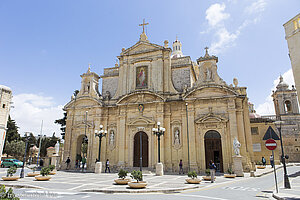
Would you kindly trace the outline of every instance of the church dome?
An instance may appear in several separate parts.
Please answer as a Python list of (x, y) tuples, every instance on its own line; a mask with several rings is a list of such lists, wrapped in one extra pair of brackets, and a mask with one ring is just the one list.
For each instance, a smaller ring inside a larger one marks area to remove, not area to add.
[(281, 75), (280, 77), (280, 81), (278, 85), (276, 86), (277, 90), (277, 91), (281, 91), (288, 90), (289, 85), (283, 81), (283, 77)]
[(177, 36), (175, 42), (174, 40), (172, 47), (173, 45), (173, 49), (172, 53), (171, 58), (176, 58), (183, 57), (182, 49), (182, 45), (181, 43), (177, 38)]

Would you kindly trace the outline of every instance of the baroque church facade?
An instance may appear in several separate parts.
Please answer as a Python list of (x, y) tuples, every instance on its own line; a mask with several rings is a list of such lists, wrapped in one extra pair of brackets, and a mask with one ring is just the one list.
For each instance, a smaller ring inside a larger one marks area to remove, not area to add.
[[(102, 137), (101, 150), (101, 162), (109, 158), (111, 169), (140, 167), (140, 149), (142, 154), (142, 166), (153, 170), (158, 162), (158, 140), (151, 130), (157, 127), (157, 121), (165, 128), (165, 132), (160, 141), (160, 159), (164, 166), (164, 171), (174, 172), (178, 171), (178, 164), (181, 158), (186, 172), (189, 164), (191, 170), (202, 172), (208, 168), (209, 161), (213, 160), (217, 165), (219, 171), (223, 172), (233, 165), (233, 157), (235, 153), (233, 147), (233, 142), (235, 138), (241, 143), (240, 152), (244, 171), (253, 170), (253, 155), (247, 94), (246, 87), (240, 87), (236, 78), (230, 86), (218, 75), (217, 68), (218, 57), (209, 55), (207, 47), (204, 56), (198, 58), (196, 63), (190, 57), (182, 55), (182, 45), (177, 39), (173, 43), (173, 50), (169, 46), (168, 41), (164, 41), (164, 46), (151, 43), (143, 30), (138, 42), (128, 49), (123, 48), (115, 67), (104, 69), (104, 74), (100, 76), (90, 70), (90, 66), (87, 72), (81, 75), (82, 79), (80, 92), (63, 108), (67, 113), (64, 153), (64, 158), (70, 157), (72, 166), (75, 167), (75, 161), (81, 153), (83, 137), (88, 139), (87, 155), (87, 169), (93, 171), (95, 167), (95, 161), (98, 157), (99, 147), (99, 138), (95, 137), (95, 130), (99, 130), (100, 124), (107, 132), (106, 137)], [(102, 82), (102, 94), (98, 89), (100, 78)]]

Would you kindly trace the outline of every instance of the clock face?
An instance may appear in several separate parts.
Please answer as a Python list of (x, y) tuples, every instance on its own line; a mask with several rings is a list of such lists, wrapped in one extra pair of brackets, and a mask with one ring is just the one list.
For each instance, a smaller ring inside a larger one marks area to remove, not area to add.
[(138, 105), (138, 109), (141, 113), (144, 109), (144, 105), (143, 104), (140, 104)]

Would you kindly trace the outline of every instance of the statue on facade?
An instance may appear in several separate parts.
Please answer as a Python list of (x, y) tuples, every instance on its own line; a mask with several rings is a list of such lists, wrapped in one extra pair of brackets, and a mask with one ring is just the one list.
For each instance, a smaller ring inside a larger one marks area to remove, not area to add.
[(113, 145), (114, 143), (114, 139), (115, 137), (114, 132), (112, 129), (110, 132), (110, 145)]
[(235, 155), (240, 155), (240, 149), (241, 145), (239, 141), (238, 141), (236, 137), (235, 138), (233, 142), (233, 147)]
[(174, 144), (177, 145), (181, 144), (180, 143), (180, 136), (179, 135), (180, 133), (178, 129), (176, 129), (174, 135), (175, 140), (174, 138)]
[(55, 145), (55, 152), (57, 156), (59, 153), (59, 149), (60, 145), (58, 140), (57, 143)]

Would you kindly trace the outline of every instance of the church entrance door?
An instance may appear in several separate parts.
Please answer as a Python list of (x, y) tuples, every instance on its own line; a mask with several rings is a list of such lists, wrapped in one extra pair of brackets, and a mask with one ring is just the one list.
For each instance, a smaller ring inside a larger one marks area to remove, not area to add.
[(223, 164), (222, 151), (221, 136), (217, 131), (211, 130), (207, 132), (206, 133), (204, 137), (205, 145), (205, 152), (206, 168), (209, 169), (209, 161), (212, 160), (215, 164), (217, 167), (217, 171), (223, 172)]
[[(140, 146), (142, 143), (142, 167), (148, 167), (148, 137), (146, 133), (144, 132), (137, 132), (134, 137), (134, 154), (133, 167), (139, 167), (140, 165)], [(141, 138), (142, 142), (140, 142), (140, 135), (141, 133)]]

